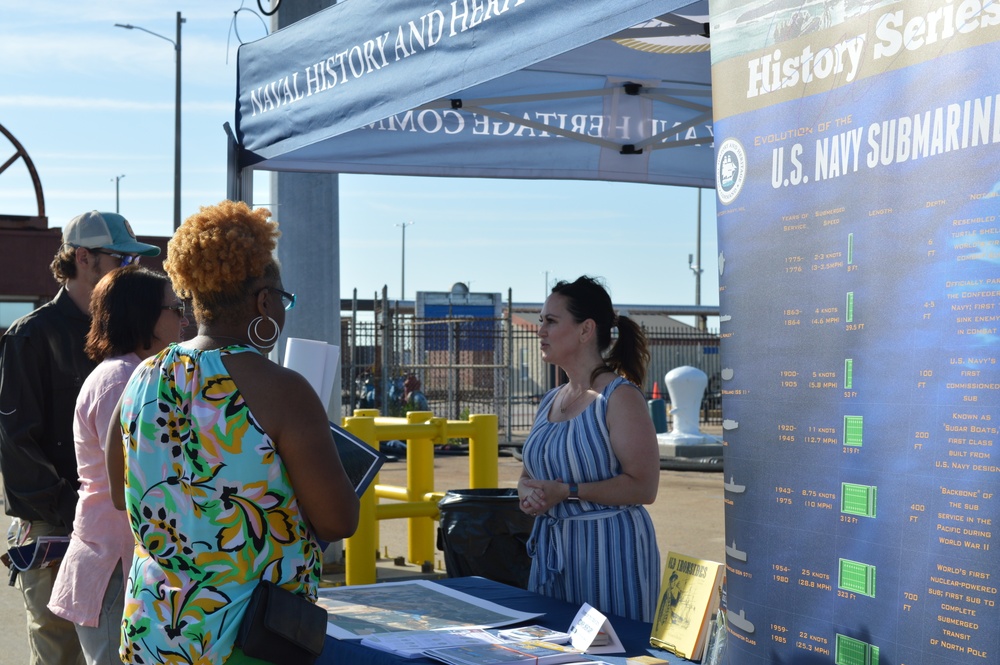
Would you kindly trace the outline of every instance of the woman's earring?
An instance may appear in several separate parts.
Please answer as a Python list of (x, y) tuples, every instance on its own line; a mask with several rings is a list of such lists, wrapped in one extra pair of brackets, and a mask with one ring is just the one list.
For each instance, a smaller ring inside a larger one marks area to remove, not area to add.
[[(273, 346), (280, 332), (280, 330), (275, 320), (265, 316), (257, 316), (248, 326), (248, 337), (253, 344), (259, 348), (267, 348)], [(270, 337), (265, 338), (258, 332), (259, 325), (266, 319), (274, 328), (274, 332)], [(255, 336), (261, 343), (254, 341)]]

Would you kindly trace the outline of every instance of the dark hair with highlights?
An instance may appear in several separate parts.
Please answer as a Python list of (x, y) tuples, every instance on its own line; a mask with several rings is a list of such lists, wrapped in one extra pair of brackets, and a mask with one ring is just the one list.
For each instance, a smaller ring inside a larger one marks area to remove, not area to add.
[(107, 358), (128, 354), (140, 348), (148, 349), (152, 346), (153, 334), (164, 304), (164, 288), (171, 283), (165, 275), (134, 264), (109, 271), (97, 284), (92, 294), (90, 304), (91, 326), (86, 338), (85, 349), (87, 356), (97, 363)]
[[(560, 281), (553, 287), (551, 292), (565, 297), (567, 310), (578, 324), (590, 318), (595, 322), (598, 348), (605, 360), (606, 366), (596, 368), (591, 377), (591, 381), (604, 371), (612, 371), (624, 377), (638, 386), (642, 387), (650, 357), (645, 334), (637, 323), (625, 316), (616, 316), (611, 299), (605, 288), (597, 279), (584, 275), (572, 282)], [(618, 337), (612, 347), (612, 331), (614, 327), (618, 327)]]

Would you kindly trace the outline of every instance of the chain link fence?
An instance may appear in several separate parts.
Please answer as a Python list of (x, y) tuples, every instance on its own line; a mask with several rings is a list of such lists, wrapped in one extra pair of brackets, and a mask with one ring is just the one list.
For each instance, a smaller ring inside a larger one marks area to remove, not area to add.
[[(430, 410), (436, 415), (461, 420), (473, 413), (497, 414), (502, 435), (523, 434), (530, 429), (540, 397), (566, 379), (557, 376), (557, 368), (542, 361), (534, 325), (512, 318), (452, 318), (420, 319), (408, 314), (398, 314), (371, 321), (346, 320), (342, 332), (342, 413), (350, 413), (357, 408), (379, 408), (384, 415), (402, 416), (406, 413), (404, 381), (411, 375), (418, 379)], [(677, 366), (692, 366), (701, 369), (709, 378), (700, 416), (703, 424), (721, 424), (719, 338), (715, 333), (688, 328), (645, 328), (651, 357), (643, 390), (650, 399), (655, 391), (669, 402), (664, 375)]]

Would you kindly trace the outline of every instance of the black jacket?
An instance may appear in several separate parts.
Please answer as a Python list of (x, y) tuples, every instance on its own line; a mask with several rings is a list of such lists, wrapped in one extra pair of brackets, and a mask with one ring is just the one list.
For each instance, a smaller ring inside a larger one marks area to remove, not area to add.
[(84, 354), (85, 338), (90, 325), (90, 317), (80, 310), (63, 287), (53, 300), (14, 322), (0, 340), (0, 469), (2, 473), (7, 514), (33, 521), (42, 521), (71, 530), (79, 486), (73, 435), (73, 423), (76, 399), (84, 381), (96, 365)]

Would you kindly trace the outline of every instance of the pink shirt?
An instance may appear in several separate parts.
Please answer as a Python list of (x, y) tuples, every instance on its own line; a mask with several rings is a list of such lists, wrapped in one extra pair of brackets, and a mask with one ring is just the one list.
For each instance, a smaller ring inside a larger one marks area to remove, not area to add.
[(141, 361), (135, 353), (104, 360), (87, 378), (77, 399), (73, 429), (80, 485), (71, 541), (66, 555), (61, 563), (48, 606), (53, 613), (76, 624), (93, 627), (97, 626), (105, 592), (116, 565), (120, 565), (125, 579), (132, 561), (134, 542), (126, 512), (117, 510), (112, 504), (105, 458), (105, 438), (112, 414), (132, 372)]

